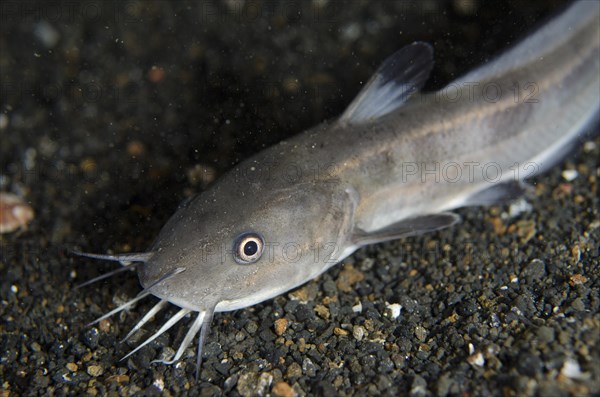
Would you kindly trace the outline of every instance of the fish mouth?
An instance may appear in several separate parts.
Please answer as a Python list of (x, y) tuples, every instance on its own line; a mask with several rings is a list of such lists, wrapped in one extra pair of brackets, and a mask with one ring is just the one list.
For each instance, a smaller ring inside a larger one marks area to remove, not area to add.
[[(185, 317), (193, 313), (198, 313), (191, 323), (189, 329), (175, 354), (169, 359), (152, 361), (152, 363), (172, 364), (180, 360), (186, 350), (190, 345), (195, 337), (199, 332), (196, 363), (196, 381), (199, 378), (203, 349), (210, 327), (217, 303), (205, 305), (201, 308), (191, 307), (186, 302), (180, 302), (176, 299), (163, 297), (153, 291), (154, 288), (170, 280), (174, 277), (185, 272), (186, 268), (178, 267), (164, 274), (154, 281), (146, 284), (147, 279), (141, 275), (146, 275), (147, 264), (153, 256), (153, 252), (134, 254), (106, 255), (93, 254), (73, 251), (74, 254), (94, 259), (107, 260), (119, 262), (124, 266), (118, 269), (94, 278), (75, 287), (79, 288), (128, 270), (137, 269), (141, 284), (144, 288), (137, 296), (95, 320), (86, 326), (92, 326), (130, 307), (139, 301), (152, 295), (160, 299), (138, 322), (121, 341), (121, 344), (131, 337), (170, 303), (180, 308), (178, 312), (172, 316), (151, 336), (121, 359), (122, 361), (128, 358), (163, 334)], [(144, 266), (138, 266), (141, 262)]]
[[(125, 360), (150, 343), (174, 326), (184, 317), (192, 313), (197, 313), (196, 317), (191, 323), (187, 332), (175, 354), (169, 359), (160, 359), (154, 360), (150, 363), (158, 363), (170, 365), (180, 360), (186, 350), (192, 342), (195, 336), (199, 333), (197, 345), (196, 368), (196, 379), (199, 379), (203, 349), (210, 327), (214, 313), (214, 308), (201, 311), (195, 311), (185, 308), (181, 308), (178, 312), (169, 319), (151, 336), (122, 358), (120, 361)], [(139, 330), (152, 318), (171, 302), (161, 299), (154, 307), (147, 312), (125, 337), (121, 342), (125, 342), (127, 340)]]
[[(191, 323), (187, 332), (175, 354), (169, 359), (160, 359), (154, 360), (150, 363), (158, 363), (170, 365), (180, 360), (186, 350), (192, 342), (195, 336), (199, 333), (197, 345), (196, 370), (196, 380), (199, 379), (203, 349), (210, 327), (214, 313), (214, 306), (203, 310), (194, 310), (187, 308), (181, 308), (171, 317), (151, 336), (119, 360), (121, 361), (125, 360), (156, 339), (175, 325), (183, 318), (193, 313), (197, 313), (196, 317)], [(170, 303), (167, 299), (160, 299), (137, 323), (121, 341), (121, 343), (125, 342), (138, 331)], [(89, 324), (89, 326), (93, 325), (129, 307), (140, 300), (152, 294), (148, 289), (144, 289), (139, 295)]]

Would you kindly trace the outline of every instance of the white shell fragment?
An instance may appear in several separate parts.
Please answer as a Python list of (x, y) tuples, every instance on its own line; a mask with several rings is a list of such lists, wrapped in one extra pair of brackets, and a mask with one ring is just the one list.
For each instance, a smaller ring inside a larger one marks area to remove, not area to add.
[(20, 229), (25, 229), (27, 224), (34, 218), (34, 212), (31, 206), (26, 203), (16, 195), (9, 193), (0, 192), (0, 234), (10, 233)]
[(579, 175), (577, 170), (569, 169), (568, 170), (564, 170), (561, 175), (565, 180), (569, 182), (575, 180), (578, 176)]
[(591, 375), (588, 373), (582, 372), (579, 364), (577, 360), (570, 358), (565, 361), (561, 370), (561, 374), (566, 377), (572, 379), (580, 380), (584, 380), (589, 379)]
[(390, 312), (391, 318), (395, 319), (399, 317), (401, 312), (402, 307), (401, 305), (396, 303), (392, 304), (386, 302), (386, 306), (389, 311), (390, 309)]

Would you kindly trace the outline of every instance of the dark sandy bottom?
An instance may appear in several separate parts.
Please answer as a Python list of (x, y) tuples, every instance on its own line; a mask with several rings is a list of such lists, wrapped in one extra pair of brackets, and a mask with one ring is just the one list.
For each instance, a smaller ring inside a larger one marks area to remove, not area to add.
[[(510, 218), (511, 206), (460, 210), (464, 223), (445, 232), (364, 248), (303, 288), (245, 310), (216, 314), (206, 348), (201, 380), (194, 382), (195, 346), (176, 366), (150, 365), (150, 360), (171, 355), (188, 328), (179, 325), (124, 362), (119, 360), (175, 312), (174, 307), (146, 326), (140, 335), (121, 345), (119, 341), (156, 300), (148, 298), (129, 310), (91, 328), (85, 325), (140, 292), (135, 274), (127, 273), (76, 291), (73, 286), (118, 266), (70, 256), (71, 248), (101, 253), (145, 250), (181, 200), (203, 189), (205, 183), (253, 153), (340, 113), (381, 60), (402, 46), (420, 38), (435, 44), (437, 65), (427, 89), (439, 88), (527, 32), (529, 27), (562, 7), (563, 1), (499, 2), (492, 8), (483, 8), (480, 1), (420, 2), (417, 8), (406, 2), (290, 2), (229, 0), (216, 5), (212, 1), (168, 2), (99, 2), (67, 3), (2, 1), (0, 55), (2, 86), (0, 132), (0, 189), (23, 195), (37, 213), (28, 230), (1, 236), (0, 277), (0, 395), (247, 395), (385, 395), (528, 396), (592, 395), (600, 389), (598, 164), (600, 141), (583, 142), (568, 161), (533, 181), (536, 194), (526, 199), (532, 208)], [(564, 170), (577, 171), (576, 179), (566, 181)]]

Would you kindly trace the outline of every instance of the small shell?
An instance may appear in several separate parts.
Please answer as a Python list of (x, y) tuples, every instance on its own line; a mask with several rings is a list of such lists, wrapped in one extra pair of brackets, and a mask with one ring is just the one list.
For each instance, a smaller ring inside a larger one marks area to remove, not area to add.
[(20, 198), (13, 194), (0, 192), (0, 234), (10, 233), (15, 231), (18, 229), (25, 229), (28, 222), (30, 222), (34, 217), (34, 212), (31, 206), (26, 203)]

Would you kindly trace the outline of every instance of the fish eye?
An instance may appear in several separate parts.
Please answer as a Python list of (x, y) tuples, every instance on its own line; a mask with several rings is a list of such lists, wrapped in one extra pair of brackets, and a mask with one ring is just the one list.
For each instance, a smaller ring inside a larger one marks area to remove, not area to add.
[(244, 233), (237, 238), (234, 244), (234, 258), (238, 264), (250, 264), (259, 260), (262, 255), (264, 244), (263, 237), (256, 233)]

